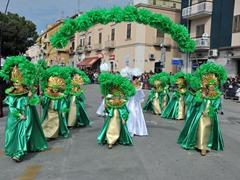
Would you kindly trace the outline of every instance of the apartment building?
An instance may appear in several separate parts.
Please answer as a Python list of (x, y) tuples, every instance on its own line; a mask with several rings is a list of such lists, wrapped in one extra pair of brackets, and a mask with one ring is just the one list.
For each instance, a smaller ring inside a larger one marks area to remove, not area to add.
[[(179, 53), (178, 45), (172, 39), (170, 35), (161, 33), (161, 31), (145, 25), (139, 24), (135, 22), (124, 22), (118, 24), (114, 23), (110, 23), (106, 25), (99, 24), (90, 28), (87, 32), (76, 33), (74, 36), (70, 37), (70, 49), (69, 58), (70, 65), (76, 67), (93, 69), (98, 70), (101, 63), (104, 62), (108, 63), (111, 71), (119, 71), (126, 66), (128, 66), (132, 68), (137, 67), (144, 71), (150, 71), (157, 72), (160, 70), (164, 70), (167, 72), (175, 72), (179, 70), (178, 66), (172, 65), (172, 58), (181, 58), (181, 53)], [(180, 1), (165, 1), (157, 0), (159, 1), (150, 0), (146, 1), (134, 1), (134, 5), (138, 8), (145, 8), (155, 13), (160, 13), (172, 19), (176, 23), (180, 23)]]
[(47, 25), (47, 29), (40, 34), (38, 39), (37, 44), (39, 47), (39, 51), (36, 51), (41, 60), (41, 58), (45, 59), (47, 62), (47, 66), (51, 66), (56, 65), (64, 66), (69, 64), (69, 44), (65, 47), (61, 49), (57, 49), (52, 46), (50, 42), (50, 37), (54, 34), (60, 29), (64, 22), (63, 20), (59, 20), (55, 22), (57, 23)]
[(189, 31), (190, 37), (196, 41), (196, 49), (194, 53), (188, 54), (183, 54), (182, 58), (184, 61), (183, 72), (194, 72), (196, 68), (200, 65), (209, 61), (214, 63), (223, 65), (229, 75), (234, 76), (240, 73), (240, 5), (240, 0), (182, 0), (181, 23), (187, 27)]

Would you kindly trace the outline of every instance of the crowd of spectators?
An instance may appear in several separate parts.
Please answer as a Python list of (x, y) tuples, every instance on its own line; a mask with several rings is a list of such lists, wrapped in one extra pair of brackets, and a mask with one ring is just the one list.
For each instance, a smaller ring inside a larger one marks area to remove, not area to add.
[(234, 76), (236, 77), (229, 76), (226, 82), (223, 86), (223, 91), (226, 98), (239, 98), (236, 96), (237, 92), (237, 91), (240, 86), (240, 79), (239, 75)]

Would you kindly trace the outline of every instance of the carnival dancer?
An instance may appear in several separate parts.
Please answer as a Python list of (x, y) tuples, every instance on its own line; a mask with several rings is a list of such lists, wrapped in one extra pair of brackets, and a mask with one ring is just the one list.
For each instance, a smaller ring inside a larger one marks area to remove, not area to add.
[(163, 113), (162, 112), (162, 117), (170, 119), (183, 120), (185, 117), (185, 100), (187, 91), (186, 87), (186, 83), (185, 74), (181, 72), (179, 72), (171, 76), (170, 82), (171, 80), (171, 84), (176, 84), (177, 86), (178, 87), (174, 89), (174, 92), (170, 99), (168, 104), (165, 109)]
[(145, 104), (143, 108), (143, 110), (145, 110), (149, 112), (151, 112), (156, 115), (161, 115), (165, 108), (168, 103), (169, 99), (169, 84), (168, 86), (169, 80), (169, 76), (167, 73), (163, 72), (162, 73), (154, 75), (151, 76), (149, 80), (150, 84), (154, 85), (153, 86), (148, 97), (148, 99)]
[[(195, 83), (201, 81), (195, 76), (192, 75), (188, 73), (185, 76), (187, 80), (188, 83), (187, 88), (187, 95), (185, 101), (185, 106), (187, 106), (186, 117), (186, 119), (185, 117), (186, 122), (190, 120), (191, 121), (196, 113), (196, 109), (194, 105), (196, 94), (199, 91), (201, 87), (199, 83)], [(189, 78), (186, 77), (189, 76)]]
[(127, 104), (127, 107), (130, 111), (129, 117), (127, 122), (127, 126), (130, 134), (132, 138), (135, 135), (140, 136), (144, 136), (148, 135), (148, 133), (146, 125), (144, 116), (142, 111), (141, 102), (145, 101), (144, 100), (145, 95), (142, 89), (143, 83), (140, 82), (139, 79), (142, 73), (142, 72), (139, 68), (135, 68), (131, 70), (132, 72), (132, 83), (135, 88), (136, 92), (136, 94), (130, 98)]
[(101, 73), (99, 78), (100, 86), (101, 93), (106, 97), (105, 104), (106, 110), (108, 115), (99, 134), (97, 139), (99, 144), (103, 145), (107, 143), (109, 149), (112, 149), (114, 144), (132, 145), (134, 144), (126, 125), (126, 121), (128, 120), (129, 112), (128, 108), (126, 106), (127, 100), (128, 102), (128, 97), (134, 96), (136, 92), (134, 86), (130, 82), (130, 81), (124, 78), (120, 75), (113, 75), (107, 72)]
[(65, 97), (69, 92), (71, 89), (71, 78), (64, 67), (57, 66), (53, 66), (47, 69), (46, 69), (45, 73), (41, 73), (40, 79), (41, 83), (41, 87), (44, 91), (44, 92), (41, 103), (43, 108), (42, 113), (42, 125), (45, 136), (48, 140), (51, 139), (57, 139), (59, 134), (65, 138), (69, 137), (68, 136), (69, 132), (67, 125), (66, 114), (69, 111)]
[(89, 78), (84, 72), (74, 68), (70, 66), (69, 66), (65, 68), (68, 73), (70, 74), (71, 78), (71, 90), (67, 98), (68, 106), (70, 110), (69, 111), (67, 120), (69, 129), (73, 129), (76, 125), (77, 127), (91, 125), (91, 123), (88, 115), (85, 108), (84, 101), (86, 99), (83, 93), (85, 90), (80, 87), (80, 85), (87, 84), (91, 81), (90, 80)]
[(1, 76), (6, 80), (10, 80), (13, 82), (13, 86), (5, 90), (7, 96), (4, 101), (9, 107), (8, 115), (6, 124), (5, 135), (5, 154), (11, 157), (15, 161), (19, 163), (23, 156), (27, 154), (31, 151), (43, 151), (48, 147), (47, 142), (44, 135), (39, 117), (35, 105), (39, 102), (39, 98), (36, 94), (32, 93), (33, 89), (32, 88), (36, 74), (36, 70), (34, 65), (28, 61), (25, 57), (21, 56), (12, 56), (7, 58), (4, 64), (3, 68), (1, 72)]
[[(102, 101), (98, 109), (97, 108), (96, 114), (97, 114), (102, 117), (106, 117), (107, 115), (108, 114), (104, 111), (105, 109), (104, 105), (105, 103), (105, 98), (106, 97), (102, 96)], [(108, 72), (109, 70), (108, 64), (106, 63), (102, 63), (100, 66), (100, 71), (103, 72)]]
[(182, 129), (184, 130), (188, 130), (185, 137), (183, 136), (178, 139), (178, 143), (180, 143), (183, 148), (188, 149), (197, 149), (201, 151), (201, 155), (205, 156), (207, 152), (212, 150), (210, 149), (219, 150), (224, 150), (224, 144), (221, 132), (219, 120), (217, 110), (219, 110), (221, 106), (221, 97), (220, 99), (221, 93), (218, 88), (220, 83), (224, 83), (227, 78), (227, 74), (225, 70), (222, 66), (216, 65), (212, 63), (207, 63), (200, 66), (195, 73), (195, 76), (202, 80), (198, 83), (200, 83), (202, 87), (202, 92), (197, 94), (195, 99), (196, 101), (195, 106), (199, 106), (198, 111), (195, 117), (190, 124), (184, 124), (189, 127)]

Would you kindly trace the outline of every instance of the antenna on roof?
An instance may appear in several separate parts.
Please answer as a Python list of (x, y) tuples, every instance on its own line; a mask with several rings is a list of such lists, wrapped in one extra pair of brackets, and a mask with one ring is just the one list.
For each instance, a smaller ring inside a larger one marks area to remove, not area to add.
[(78, 13), (80, 13), (80, 0), (78, 0)]

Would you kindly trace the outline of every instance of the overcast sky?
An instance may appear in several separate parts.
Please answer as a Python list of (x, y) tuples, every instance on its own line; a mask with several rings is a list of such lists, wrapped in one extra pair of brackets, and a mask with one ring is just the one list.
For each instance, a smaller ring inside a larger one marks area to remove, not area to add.
[[(55, 23), (58, 20), (63, 18), (70, 17), (77, 13), (82, 11), (85, 12), (94, 8), (106, 8), (108, 9), (114, 5), (118, 6), (123, 7), (129, 3), (133, 3), (133, 0), (10, 0), (8, 7), (7, 12), (15, 13), (22, 17), (23, 16), (28, 20), (32, 21), (37, 27), (37, 31), (39, 34), (42, 30), (46, 30), (46, 25)], [(5, 11), (8, 0), (0, 0), (0, 10), (3, 14)]]

